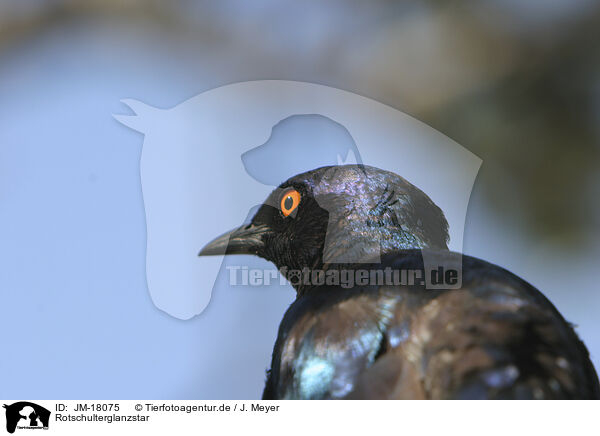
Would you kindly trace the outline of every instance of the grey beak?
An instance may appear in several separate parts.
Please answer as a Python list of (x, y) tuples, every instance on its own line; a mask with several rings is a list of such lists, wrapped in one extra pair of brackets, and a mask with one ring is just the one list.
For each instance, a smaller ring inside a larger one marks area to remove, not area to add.
[(267, 225), (257, 225), (249, 224), (233, 230), (220, 236), (209, 243), (199, 252), (198, 256), (237, 254), (257, 254), (260, 249), (265, 246), (262, 237), (268, 230)]

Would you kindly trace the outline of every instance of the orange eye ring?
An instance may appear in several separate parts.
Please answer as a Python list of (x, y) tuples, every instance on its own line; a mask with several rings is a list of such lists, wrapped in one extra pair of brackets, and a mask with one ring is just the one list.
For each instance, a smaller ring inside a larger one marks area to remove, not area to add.
[(280, 205), (280, 209), (284, 216), (289, 216), (298, 206), (300, 202), (301, 196), (299, 192), (295, 189), (291, 189), (284, 193), (281, 199)]

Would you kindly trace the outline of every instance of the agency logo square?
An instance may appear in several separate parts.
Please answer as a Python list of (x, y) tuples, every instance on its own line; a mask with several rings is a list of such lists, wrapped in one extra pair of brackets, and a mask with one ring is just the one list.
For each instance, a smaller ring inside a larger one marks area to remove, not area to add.
[(6, 429), (8, 433), (13, 433), (17, 430), (48, 429), (51, 412), (45, 408), (35, 403), (25, 401), (21, 401), (8, 405), (4, 404), (6, 419)]

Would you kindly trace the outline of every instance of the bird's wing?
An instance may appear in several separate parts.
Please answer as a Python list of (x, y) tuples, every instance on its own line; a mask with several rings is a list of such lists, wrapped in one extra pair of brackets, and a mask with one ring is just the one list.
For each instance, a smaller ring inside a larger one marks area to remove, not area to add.
[[(429, 290), (421, 285), (356, 287), (350, 290), (324, 287), (313, 294), (300, 298), (290, 307), (282, 323), (273, 356), (272, 371), (267, 383), (264, 398), (429, 398), (600, 398), (598, 379), (586, 349), (571, 327), (549, 301), (533, 287), (504, 269), (477, 259), (446, 252), (439, 255), (449, 266), (463, 260), (462, 289)], [(395, 268), (423, 268), (418, 256), (405, 255), (396, 263), (389, 263)]]
[(439, 292), (424, 302), (420, 295), (410, 294), (395, 306), (393, 318), (385, 329), (385, 351), (358, 377), (348, 398), (443, 399), (450, 398), (477, 399), (508, 399), (591, 398), (597, 395), (597, 378), (587, 356), (587, 352), (570, 327), (551, 306), (543, 304), (527, 292), (503, 281), (480, 276), (480, 280), (469, 282), (461, 290)]

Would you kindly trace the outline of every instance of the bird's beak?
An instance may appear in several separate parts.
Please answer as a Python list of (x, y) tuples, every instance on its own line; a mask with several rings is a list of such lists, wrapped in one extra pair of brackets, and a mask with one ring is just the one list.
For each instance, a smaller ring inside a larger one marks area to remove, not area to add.
[(265, 246), (262, 237), (268, 230), (267, 225), (259, 225), (249, 224), (235, 229), (220, 236), (209, 243), (199, 252), (199, 256), (234, 254), (257, 254), (260, 249)]

